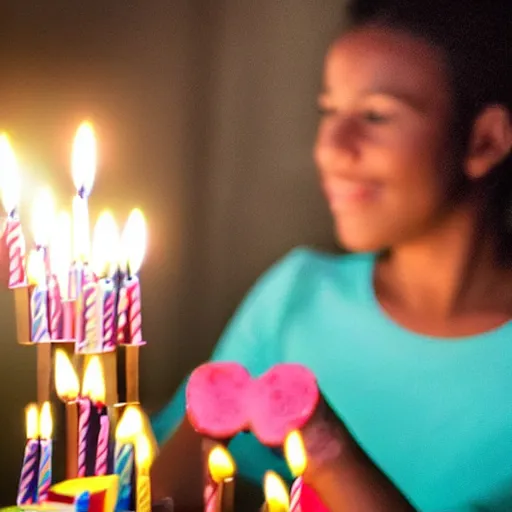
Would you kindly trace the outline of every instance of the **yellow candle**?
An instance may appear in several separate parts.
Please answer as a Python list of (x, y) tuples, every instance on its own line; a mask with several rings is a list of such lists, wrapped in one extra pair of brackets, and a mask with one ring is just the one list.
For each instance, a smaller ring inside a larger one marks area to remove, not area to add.
[(281, 478), (273, 471), (267, 471), (264, 478), (265, 508), (266, 512), (289, 512), (289, 497), (287, 487)]
[(208, 458), (208, 465), (209, 475), (213, 482), (207, 482), (208, 487), (205, 495), (207, 499), (206, 510), (214, 510), (217, 512), (231, 512), (234, 508), (234, 476), (236, 469), (235, 462), (225, 447), (217, 444), (210, 452)]
[(79, 391), (79, 382), (78, 377), (72, 364), (64, 350), (58, 349), (55, 355), (55, 385), (57, 394), (62, 401), (66, 404), (66, 476), (68, 480), (77, 477), (78, 461), (78, 403), (77, 399)]
[(137, 438), (135, 446), (136, 457), (136, 512), (151, 512), (151, 494), (150, 479), (149, 475), (152, 458), (150, 442), (145, 434), (141, 433)]

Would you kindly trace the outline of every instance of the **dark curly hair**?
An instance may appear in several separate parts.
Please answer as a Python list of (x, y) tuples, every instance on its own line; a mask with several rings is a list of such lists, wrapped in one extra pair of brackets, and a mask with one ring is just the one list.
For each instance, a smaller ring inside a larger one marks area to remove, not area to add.
[[(512, 17), (509, 13), (509, 0), (354, 0), (348, 4), (349, 29), (371, 24), (404, 31), (429, 43), (442, 52), (448, 64), (454, 107), (454, 121), (453, 134), (454, 140), (463, 151), (467, 145), (473, 124), (479, 113), (488, 105), (500, 104), (506, 107), (512, 115)], [(507, 257), (511, 256), (512, 250), (509, 221), (512, 202), (512, 154), (493, 169), (480, 185), (488, 189), (489, 205), (494, 223)]]

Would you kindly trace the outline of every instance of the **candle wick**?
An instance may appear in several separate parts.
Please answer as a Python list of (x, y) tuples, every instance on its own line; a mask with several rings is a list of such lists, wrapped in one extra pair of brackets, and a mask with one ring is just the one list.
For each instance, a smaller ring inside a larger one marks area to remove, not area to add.
[(88, 195), (86, 192), (86, 189), (84, 185), (83, 185), (77, 190), (77, 194), (81, 199), (86, 200)]

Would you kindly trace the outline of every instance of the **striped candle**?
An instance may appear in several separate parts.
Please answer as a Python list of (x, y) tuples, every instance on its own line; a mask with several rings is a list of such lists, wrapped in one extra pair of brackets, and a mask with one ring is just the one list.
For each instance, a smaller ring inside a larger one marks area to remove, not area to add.
[(79, 401), (79, 414), (78, 437), (78, 443), (79, 447), (78, 452), (78, 476), (82, 477), (86, 476), (87, 464), (87, 459), (88, 437), (90, 427), (91, 415), (91, 401), (87, 398), (81, 398)]
[(17, 505), (19, 506), (34, 503), (37, 487), (39, 448), (39, 439), (28, 439), (25, 448), (23, 462), (20, 479), (17, 498)]
[(301, 498), (303, 483), (302, 477), (300, 477), (295, 479), (292, 485), (290, 492), (290, 512), (302, 512), (301, 502)]
[(103, 319), (102, 326), (102, 347), (104, 351), (110, 351), (114, 349), (116, 345), (115, 330), (115, 302), (116, 298), (114, 285), (112, 279), (101, 279), (99, 283), (102, 299), (102, 315)]
[(6, 229), (6, 243), (8, 251), (9, 263), (9, 273), (8, 284), (9, 288), (14, 288), (24, 286), (26, 285), (25, 258), (25, 242), (21, 226), (21, 224), (15, 211), (13, 211), (7, 220)]
[(125, 284), (122, 282), (120, 285), (118, 294), (117, 317), (117, 336), (116, 334), (117, 343), (120, 344), (126, 343), (126, 338), (127, 318), (129, 305), (128, 300), (127, 290)]
[(110, 424), (108, 415), (106, 412), (100, 416), (100, 427), (98, 437), (95, 466), (95, 476), (102, 476), (107, 474), (108, 460), (109, 436), (109, 432)]
[(49, 320), (50, 338), (53, 340), (59, 340), (63, 338), (63, 307), (60, 292), (60, 288), (56, 276), (52, 275), (49, 281), (48, 297), (49, 309)]
[(99, 323), (97, 302), (98, 298), (98, 284), (92, 280), (84, 286), (83, 293), (83, 319), (85, 330), (83, 338), (78, 345), (77, 351), (80, 353), (94, 352), (98, 351), (98, 321)]
[(37, 502), (40, 503), (46, 501), (52, 480), (52, 439), (41, 439), (40, 444), (39, 474), (38, 477)]
[(129, 332), (129, 343), (136, 345), (141, 344), (143, 340), (142, 336), (141, 300), (140, 285), (138, 278), (135, 276), (131, 276), (126, 282), (129, 307), (128, 310)]
[(30, 300), (31, 332), (31, 341), (35, 342), (48, 341), (50, 340), (50, 335), (48, 323), (48, 310), (47, 303), (48, 297), (46, 288), (41, 286), (35, 286), (32, 292)]
[(126, 511), (130, 505), (132, 493), (132, 485), (131, 485), (134, 466), (134, 448), (133, 444), (128, 442), (116, 441), (114, 467), (114, 473), (119, 476), (119, 487), (118, 502), (116, 508), (119, 511)]

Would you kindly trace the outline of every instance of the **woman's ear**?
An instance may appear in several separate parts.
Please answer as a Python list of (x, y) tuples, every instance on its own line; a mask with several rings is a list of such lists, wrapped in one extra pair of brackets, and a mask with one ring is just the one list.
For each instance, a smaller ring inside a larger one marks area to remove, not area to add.
[(511, 116), (509, 110), (502, 105), (493, 105), (485, 108), (478, 116), (474, 122), (472, 131), (468, 147), (465, 167), (467, 176), (471, 179), (477, 179), (483, 177), (508, 156), (512, 148), (512, 125)]

